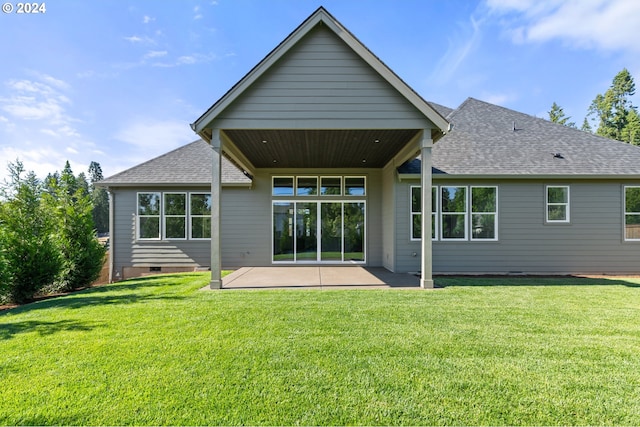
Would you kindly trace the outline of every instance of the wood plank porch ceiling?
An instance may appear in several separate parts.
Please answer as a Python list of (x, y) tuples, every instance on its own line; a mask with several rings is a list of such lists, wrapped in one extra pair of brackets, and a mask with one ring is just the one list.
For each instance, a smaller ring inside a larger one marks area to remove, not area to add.
[(399, 152), (419, 131), (415, 129), (353, 130), (235, 130), (223, 130), (227, 136), (257, 168), (381, 168)]

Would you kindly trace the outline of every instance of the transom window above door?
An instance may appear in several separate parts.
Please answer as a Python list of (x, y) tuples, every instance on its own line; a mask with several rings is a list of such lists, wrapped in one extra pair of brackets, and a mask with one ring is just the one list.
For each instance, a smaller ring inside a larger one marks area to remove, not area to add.
[(361, 197), (366, 196), (366, 176), (315, 176), (301, 175), (299, 176), (274, 176), (272, 179), (272, 196), (276, 197), (303, 196), (301, 197), (316, 196), (356, 196)]

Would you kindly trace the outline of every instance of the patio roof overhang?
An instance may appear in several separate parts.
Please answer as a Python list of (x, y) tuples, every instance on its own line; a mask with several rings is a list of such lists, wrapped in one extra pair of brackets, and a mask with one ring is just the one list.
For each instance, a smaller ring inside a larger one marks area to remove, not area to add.
[[(414, 156), (420, 151), (415, 142), (424, 129), (267, 129), (227, 129), (220, 131), (223, 154), (241, 168), (253, 174), (256, 168), (382, 168), (390, 161), (401, 154), (400, 163)], [(431, 136), (434, 141), (443, 133), (434, 131)], [(210, 142), (210, 133), (205, 132), (203, 136)]]

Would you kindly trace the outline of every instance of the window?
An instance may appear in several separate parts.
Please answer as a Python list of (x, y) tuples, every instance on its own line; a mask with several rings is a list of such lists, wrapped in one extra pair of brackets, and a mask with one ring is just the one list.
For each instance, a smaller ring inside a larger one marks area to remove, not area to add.
[(632, 240), (630, 241), (640, 240), (640, 187), (624, 187), (624, 201), (625, 209), (624, 236), (625, 240)]
[[(411, 186), (411, 240), (421, 240), (421, 187)], [(431, 225), (432, 229), (432, 239), (436, 241), (437, 219), (437, 187), (432, 187), (432, 221)]]
[(211, 193), (190, 193), (187, 200), (187, 193), (175, 193), (148, 192), (138, 193), (137, 226), (137, 233), (138, 239), (151, 239), (155, 240), (166, 239), (180, 240), (193, 239), (210, 239), (211, 233)]
[(467, 240), (467, 229), (466, 225), (467, 215), (467, 199), (466, 195), (467, 191), (467, 187), (441, 187), (441, 240)]
[(211, 204), (212, 202), (210, 193), (192, 193), (190, 196), (190, 239), (210, 239), (211, 235)]
[(296, 194), (298, 196), (304, 196), (317, 195), (318, 179), (317, 177), (297, 177), (297, 181)]
[(365, 177), (344, 177), (345, 185), (345, 190), (344, 194), (348, 196), (364, 196), (366, 192), (365, 191)]
[(321, 195), (335, 195), (340, 196), (342, 193), (342, 177), (321, 177), (321, 181), (320, 192)]
[(294, 195), (294, 186), (293, 177), (273, 177), (273, 181), (272, 194), (274, 196), (290, 196)]
[(497, 187), (471, 187), (471, 221), (470, 225), (471, 231), (471, 240), (497, 240), (496, 230), (497, 216)]
[(272, 179), (272, 196), (276, 197), (291, 196), (351, 196), (366, 196), (366, 177), (362, 176), (274, 176)]
[(165, 231), (164, 236), (168, 239), (186, 239), (186, 193), (164, 193), (164, 221)]
[(160, 204), (161, 198), (160, 193), (154, 192), (148, 193), (138, 193), (138, 207), (137, 211), (138, 215), (138, 239), (160, 239)]
[(569, 213), (569, 186), (546, 186), (546, 221), (550, 223), (568, 223), (570, 218)]

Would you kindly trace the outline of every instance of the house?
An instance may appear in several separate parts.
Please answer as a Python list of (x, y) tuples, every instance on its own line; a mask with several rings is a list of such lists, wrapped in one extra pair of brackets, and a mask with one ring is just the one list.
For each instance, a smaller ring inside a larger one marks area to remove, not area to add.
[(190, 126), (202, 139), (101, 181), (111, 195), (112, 279), (157, 272), (212, 269), (211, 288), (221, 287), (220, 271), (224, 267), (319, 264), (381, 266), (393, 272), (420, 272), (422, 288), (433, 287), (432, 273), (501, 274), (640, 273), (640, 149), (471, 98), (455, 109), (425, 101), (324, 9), (319, 8), (208, 110)]

